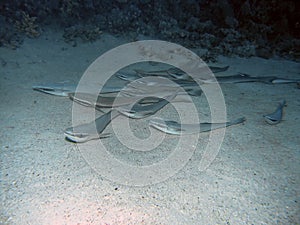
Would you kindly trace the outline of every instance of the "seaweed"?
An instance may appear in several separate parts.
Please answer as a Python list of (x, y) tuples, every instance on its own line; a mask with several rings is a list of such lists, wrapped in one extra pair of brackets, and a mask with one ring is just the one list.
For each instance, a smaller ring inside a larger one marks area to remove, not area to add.
[(1, 22), (2, 26), (0, 26), (0, 46), (9, 47), (7, 48), (15, 49), (19, 47), (23, 42), (23, 38), (19, 35), (17, 30), (14, 28), (12, 23), (5, 20), (6, 19), (2, 16), (0, 16), (0, 24)]
[(39, 36), (43, 27), (50, 25), (59, 26), (64, 32), (63, 36), (65, 41), (75, 46), (78, 39), (85, 41), (93, 41), (99, 38), (102, 31), (120, 35), (136, 37), (140, 35), (147, 35), (169, 41), (175, 42), (190, 47), (201, 47), (209, 50), (214, 49), (218, 54), (229, 55), (238, 55), (246, 57), (254, 55), (268, 57), (276, 54), (294, 59), (299, 58), (300, 18), (298, 11), (299, 3), (293, 0), (282, 1), (278, 0), (267, 1), (237, 0), (214, 0), (208, 1), (186, 0), (168, 0), (164, 1), (150, 0), (104, 0), (98, 1), (90, 0), (0, 0), (0, 45), (15, 48), (21, 44), (25, 36), (35, 38)]
[(98, 39), (102, 33), (102, 32), (99, 27), (95, 26), (94, 26), (75, 25), (65, 29), (64, 32), (63, 36), (65, 41), (68, 43), (70, 43), (74, 46), (78, 45), (77, 44), (77, 39), (79, 38), (83, 41), (85, 42), (90, 41), (94, 41)]
[(24, 33), (27, 36), (31, 38), (34, 38), (40, 36), (39, 27), (37, 23), (36, 22), (37, 17), (30, 17), (28, 13), (24, 12), (21, 12), (22, 16), (21, 20), (17, 21), (15, 21), (15, 27), (20, 33)]

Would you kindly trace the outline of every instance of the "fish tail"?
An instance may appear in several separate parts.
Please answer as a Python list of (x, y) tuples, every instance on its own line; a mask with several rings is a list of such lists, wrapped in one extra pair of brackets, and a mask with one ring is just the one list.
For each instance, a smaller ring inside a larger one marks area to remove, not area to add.
[(244, 117), (240, 117), (242, 118), (239, 118), (235, 120), (231, 121), (227, 123), (227, 126), (229, 126), (237, 124), (242, 123), (246, 121), (246, 118)]

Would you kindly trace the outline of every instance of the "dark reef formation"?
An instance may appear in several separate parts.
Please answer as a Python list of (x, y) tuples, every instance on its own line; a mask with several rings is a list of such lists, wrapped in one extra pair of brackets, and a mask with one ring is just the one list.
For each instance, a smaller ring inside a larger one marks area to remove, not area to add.
[(283, 1), (277, 0), (264, 1), (248, 0), (167, 0), (163, 1), (155, 0), (50, 0), (2, 0), (0, 4), (0, 46), (15, 48), (21, 45), (24, 37), (34, 38), (40, 35), (44, 27), (55, 24), (61, 27), (65, 32), (63, 36), (65, 40), (75, 46), (78, 40), (93, 41), (100, 37), (102, 31), (120, 35), (127, 35), (138, 41), (140, 34), (178, 43), (188, 47), (202, 47), (208, 50), (204, 55), (208, 60), (217, 54), (230, 55), (236, 55), (247, 57), (255, 55), (260, 57), (269, 58), (276, 54), (290, 59), (299, 60), (300, 44), (300, 2), (296, 0), (287, 0)]

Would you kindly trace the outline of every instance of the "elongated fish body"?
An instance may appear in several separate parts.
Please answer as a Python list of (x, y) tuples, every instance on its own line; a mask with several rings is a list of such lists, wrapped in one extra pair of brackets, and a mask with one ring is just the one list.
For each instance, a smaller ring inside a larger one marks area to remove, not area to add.
[(260, 77), (252, 76), (251, 76), (247, 74), (239, 73), (240, 74), (229, 76), (222, 76), (216, 77), (217, 81), (220, 83), (240, 83), (255, 82), (272, 83), (273, 80), (277, 78), (273, 76)]
[[(183, 71), (179, 69), (174, 67), (175, 68), (171, 68), (164, 70), (152, 71), (136, 70), (134, 71), (138, 74), (135, 76), (134, 75), (130, 78), (129, 74), (126, 74), (129, 76), (122, 76), (120, 77), (121, 79), (130, 80), (134, 79), (134, 77), (142, 76), (163, 76), (167, 77), (171, 79), (178, 80), (186, 80), (191, 81), (192, 79), (190, 76)], [(224, 71), (228, 70), (229, 66), (222, 67), (210, 66), (209, 65), (210, 70), (214, 73), (224, 72)]]
[(147, 117), (154, 114), (159, 110), (169, 103), (169, 102), (173, 100), (177, 94), (178, 93), (173, 93), (175, 94), (165, 97), (167, 98), (147, 97), (144, 98), (140, 101), (147, 99), (147, 98), (152, 99), (152, 98), (156, 99), (160, 99), (159, 100), (158, 102), (149, 104), (143, 105), (138, 102), (130, 105), (118, 107), (116, 108), (121, 114), (125, 115), (130, 118), (140, 119), (143, 118)]
[(263, 116), (265, 120), (268, 124), (273, 125), (280, 123), (282, 119), (283, 113), (283, 107), (287, 106), (286, 105), (286, 101), (284, 100), (282, 100), (279, 104), (275, 111), (273, 113), (269, 114)]
[(107, 137), (111, 134), (107, 133), (103, 133), (104, 130), (111, 121), (120, 114), (115, 110), (111, 110), (98, 118), (94, 121), (74, 127), (67, 128), (64, 133), (65, 137), (69, 140), (73, 142), (80, 143), (86, 142), (90, 140), (102, 138)]
[(127, 81), (133, 81), (140, 78), (145, 77), (141, 74), (136, 72), (135, 73), (121, 72), (117, 72), (116, 75), (119, 79)]
[(210, 70), (214, 73), (216, 73), (223, 72), (228, 70), (229, 66), (222, 67), (210, 66), (209, 65)]
[(68, 96), (69, 93), (75, 92), (77, 85), (73, 84), (71, 84), (68, 82), (58, 82), (60, 83), (55, 83), (42, 85), (38, 85), (32, 86), (33, 90), (52, 95), (60, 96), (64, 96), (64, 97)]
[[(139, 100), (141, 98), (139, 97), (126, 97), (106, 96), (105, 94), (101, 94), (97, 96), (87, 93), (70, 93), (69, 96), (71, 100), (84, 106), (91, 107), (93, 107), (97, 109), (100, 108), (112, 108), (131, 104)], [(146, 99), (140, 104), (147, 104), (154, 103), (158, 102), (158, 99), (157, 99), (151, 98), (153, 99)]]
[[(57, 83), (41, 85), (38, 85), (32, 86), (33, 90), (52, 95), (67, 97), (69, 96), (69, 94), (73, 93), (76, 91), (77, 85), (66, 82), (61, 82)], [(125, 86), (105, 86), (105, 84), (102, 88), (101, 93), (106, 94), (113, 93), (117, 93), (121, 91), (124, 87)]]
[(102, 133), (107, 126), (113, 119), (121, 114), (128, 116), (128, 117), (137, 119), (146, 117), (154, 114), (160, 109), (170, 102), (175, 95), (167, 97), (166, 99), (161, 99), (153, 97), (148, 97), (141, 100), (145, 102), (150, 101), (152, 102), (157, 101), (157, 102), (145, 105), (145, 106), (139, 102), (128, 106), (124, 106), (123, 108), (119, 107), (108, 112), (104, 114), (98, 118), (94, 121), (74, 127), (67, 128), (64, 133), (65, 137), (69, 140), (73, 142), (80, 143), (86, 142), (90, 140), (107, 137), (111, 134), (106, 133)]
[(276, 84), (282, 84), (295, 83), (299, 84), (300, 83), (300, 79), (289, 79), (281, 78), (277, 78), (271, 81), (273, 82), (271, 83)]
[(300, 80), (298, 79), (292, 79), (282, 78), (274, 76), (264, 76), (260, 77), (248, 75), (249, 74), (240, 73), (239, 74), (230, 76), (224, 76), (220, 77), (217, 76), (216, 78), (219, 83), (237, 83), (256, 82), (260, 82), (270, 84), (283, 84), (296, 83), (300, 83)]
[[(187, 74), (181, 70), (177, 68), (171, 68), (167, 70), (168, 75), (169, 75), (173, 78), (177, 80), (192, 80), (192, 78)], [(214, 73), (224, 72), (224, 71), (228, 70), (229, 66), (222, 67), (210, 66), (209, 67), (213, 74)]]
[[(91, 107), (96, 109), (102, 111), (102, 108), (114, 108), (118, 107), (132, 104), (136, 102), (137, 102), (141, 105), (157, 103), (161, 100), (160, 99), (155, 97), (149, 98), (150, 97), (141, 99), (143, 97), (141, 96), (125, 96), (127, 97), (113, 95), (109, 94), (100, 94), (96, 96), (95, 94), (80, 92), (78, 93), (71, 93), (69, 94), (69, 98), (73, 101), (79, 104), (87, 107)], [(186, 95), (181, 94), (183, 95), (177, 95), (175, 99), (174, 98), (174, 102), (191, 102), (191, 99)], [(166, 96), (166, 93), (170, 94), (170, 92), (165, 92), (167, 93), (161, 92), (163, 93), (155, 93), (158, 97), (158, 95), (162, 97)]]
[(176, 135), (187, 134), (191, 134), (203, 132), (207, 132), (213, 130), (226, 127), (237, 124), (242, 123), (245, 121), (245, 117), (243, 117), (236, 120), (224, 123), (210, 123), (190, 124), (181, 124), (175, 121), (163, 121), (165, 120), (159, 118), (155, 118), (149, 121), (149, 125), (159, 130), (168, 134)]
[[(130, 81), (132, 81), (139, 78), (147, 76), (163, 76), (168, 78), (174, 81), (182, 86), (182, 87), (187, 88), (198, 86), (198, 84), (189, 76), (185, 73), (184, 74), (181, 70), (174, 68), (170, 68), (172, 69), (167, 70), (168, 75), (164, 74), (160, 74), (156, 73), (148, 72), (137, 70), (138, 75), (135, 75), (123, 74), (122, 78), (119, 76), (122, 79)], [(259, 77), (255, 76), (251, 76), (247, 74), (239, 73), (239, 74), (228, 76), (216, 76), (216, 81), (214, 80), (203, 80), (203, 83), (213, 83), (217, 81), (217, 82), (222, 83), (240, 83), (252, 82), (275, 83), (284, 83), (292, 82), (292, 80), (284, 79), (280, 79), (274, 76)], [(224, 70), (226, 69), (220, 68), (220, 70)], [(157, 72), (159, 71), (155, 71), (153, 72)]]

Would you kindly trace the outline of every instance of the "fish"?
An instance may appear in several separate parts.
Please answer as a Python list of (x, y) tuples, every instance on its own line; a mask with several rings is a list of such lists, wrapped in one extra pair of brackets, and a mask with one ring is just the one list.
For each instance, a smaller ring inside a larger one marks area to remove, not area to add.
[(216, 76), (217, 81), (220, 83), (237, 83), (256, 82), (260, 82), (270, 84), (282, 84), (295, 83), (299, 83), (300, 81), (299, 79), (294, 79), (282, 78), (274, 76), (252, 76), (248, 74), (242, 73), (237, 73), (239, 74), (228, 76)]
[(138, 80), (136, 80), (127, 85), (128, 86), (124, 89), (122, 91), (123, 95), (125, 93), (128, 95), (135, 96), (139, 95), (140, 96), (151, 95), (155, 94), (157, 97), (157, 93), (161, 94), (166, 92), (168, 93), (172, 92), (172, 93), (177, 90), (179, 86), (183, 88), (182, 91), (178, 91), (178, 95), (184, 95), (188, 94), (192, 96), (199, 96), (202, 94), (202, 90), (200, 86), (195, 83), (193, 83), (189, 81), (180, 81), (181, 83), (172, 82), (164, 78), (157, 78), (152, 76), (144, 79)]
[[(181, 70), (177, 68), (171, 68), (167, 70), (168, 75), (170, 76), (176, 80), (182, 80), (193, 81), (193, 79), (187, 74)], [(223, 72), (227, 70), (228, 70), (229, 66), (222, 67), (210, 66), (209, 65), (209, 69), (210, 69), (212, 73), (216, 73)]]
[[(80, 93), (71, 93), (69, 94), (69, 98), (75, 102), (87, 107), (92, 107), (97, 109), (100, 108), (115, 108), (121, 106), (132, 104), (140, 99), (140, 97), (130, 97), (114, 96), (103, 94), (95, 95), (88, 93), (78, 92)], [(144, 99), (144, 101), (141, 101), (140, 104), (147, 104), (154, 103), (158, 102), (158, 99), (157, 99), (151, 98), (153, 99)]]
[[(229, 84), (230, 83), (241, 83), (254, 82), (271, 83), (275, 84), (280, 83), (290, 83), (297, 82), (297, 80), (285, 79), (279, 78), (275, 76), (262, 76), (264, 77), (253, 76), (243, 73), (238, 73), (238, 74), (227, 76), (215, 76), (216, 79), (207, 79), (199, 80), (202, 84), (215, 83), (217, 82), (222, 84), (223, 83)], [(169, 72), (169, 76), (163, 75), (163, 77), (166, 77), (175, 82), (179, 85), (186, 89), (187, 88), (191, 89), (194, 88), (200, 84), (197, 83), (193, 80), (187, 74), (179, 73), (176, 68), (172, 68), (172, 70), (170, 69), (166, 71), (173, 71), (171, 72), (173, 73)], [(122, 78), (118, 75), (117, 75), (120, 79), (132, 81), (136, 80), (136, 79), (148, 76), (153, 76), (152, 72), (147, 72), (139, 70), (135, 70), (138, 74), (139, 75), (129, 74), (123, 74)], [(154, 74), (154, 76), (158, 76), (160, 74)], [(148, 81), (144, 81), (142, 82), (146, 82)], [(156, 72), (158, 71), (153, 71)]]
[(169, 134), (174, 135), (189, 134), (193, 134), (197, 133), (206, 132), (213, 130), (230, 126), (242, 123), (246, 121), (246, 117), (242, 117), (235, 120), (229, 122), (219, 123), (210, 123), (190, 124), (181, 124), (175, 121), (168, 120), (164, 120), (160, 118), (154, 118), (149, 121), (149, 126), (166, 133)]
[[(168, 78), (175, 81), (180, 80), (193, 81), (193, 79), (186, 73), (180, 69), (173, 67), (175, 68), (171, 68), (163, 70), (151, 71), (147, 71), (139, 69), (134, 69), (135, 73), (121, 72), (116, 73), (116, 76), (121, 79), (127, 81), (133, 81), (140, 78), (148, 76), (159, 76)], [(225, 71), (229, 68), (229, 66), (221, 67), (209, 66), (209, 67), (213, 73), (217, 73)]]
[(87, 142), (87, 141), (96, 139), (109, 137), (111, 135), (108, 133), (103, 133), (104, 130), (113, 119), (120, 115), (118, 111), (113, 109), (99, 117), (95, 120), (90, 122), (90, 123), (83, 124), (73, 127), (67, 128), (64, 132), (66, 139), (72, 142), (79, 143)]
[[(172, 68), (161, 70), (153, 71), (135, 70), (139, 75), (160, 75), (160, 76), (164, 75), (168, 75), (172, 74), (174, 77), (178, 77), (185, 76), (186, 73), (180, 69), (175, 67), (172, 67)], [(210, 70), (214, 73), (224, 72), (224, 71), (228, 70), (229, 66), (222, 67), (212, 66), (208, 66)]]
[(277, 78), (278, 77), (272, 76), (267, 76), (261, 77), (253, 76), (243, 73), (237, 73), (239, 74), (228, 76), (217, 76), (216, 78), (217, 82), (222, 84), (223, 83), (241, 83), (254, 82), (271, 83), (272, 83), (273, 80)]
[(282, 100), (283, 101), (279, 102), (279, 105), (278, 106), (274, 112), (270, 114), (264, 115), (263, 116), (265, 120), (268, 124), (273, 125), (280, 123), (282, 119), (283, 113), (283, 109), (286, 105), (286, 101), (284, 100)]
[(53, 83), (42, 85), (36, 85), (32, 86), (33, 90), (48, 94), (53, 95), (67, 97), (69, 93), (75, 92), (77, 85), (70, 83), (67, 81), (62, 81), (64, 82)]
[[(77, 84), (71, 83), (64, 81), (62, 82), (52, 83), (40, 85), (36, 85), (32, 86), (32, 88), (33, 90), (52, 95), (59, 96), (68, 97), (70, 93), (75, 93), (77, 88)], [(104, 94), (117, 93), (121, 91), (124, 87), (125, 83), (124, 85), (116, 86), (110, 86), (104, 85), (101, 90), (100, 92)], [(86, 87), (87, 90), (90, 88)]]
[[(148, 97), (144, 98), (137, 102), (137, 103), (125, 106), (123, 108), (117, 107), (113, 109), (99, 117), (94, 121), (84, 124), (79, 125), (74, 127), (67, 128), (64, 132), (66, 139), (72, 142), (79, 143), (83, 143), (92, 140), (96, 139), (109, 137), (111, 135), (108, 133), (103, 133), (103, 132), (107, 126), (113, 119), (122, 114), (131, 118), (138, 119), (146, 117), (155, 114), (156, 112), (167, 104), (174, 98), (175, 94), (171, 96), (166, 97), (166, 99), (162, 99), (155, 97)], [(146, 101), (151, 101), (152, 103), (144, 105)], [(155, 103), (152, 101), (157, 101)]]
[(210, 70), (214, 73), (224, 72), (228, 70), (229, 68), (229, 66), (221, 67), (213, 66), (209, 66)]
[(300, 79), (294, 79), (280, 78), (276, 78), (271, 81), (273, 84), (281, 84), (296, 83), (298, 86), (300, 83)]
[(136, 72), (135, 73), (123, 72), (118, 72), (114, 75), (120, 79), (126, 81), (132, 81), (136, 80), (140, 78), (143, 78), (144, 76)]
[[(154, 95), (162, 98), (167, 95), (170, 95), (174, 89), (168, 90), (159, 92), (159, 90), (156, 92), (146, 92), (140, 95), (136, 93), (126, 92), (121, 91), (119, 95), (105, 94), (101, 93), (97, 94), (92, 94), (83, 92), (71, 93), (68, 95), (71, 100), (77, 103), (87, 107), (92, 107), (102, 112), (102, 108), (115, 108), (121, 106), (132, 104), (139, 101), (139, 104), (150, 104), (159, 102), (159, 98), (145, 98), (141, 100), (141, 98), (149, 96)], [(187, 94), (181, 93), (179, 96), (179, 94), (172, 100), (175, 102), (191, 102), (192, 100)]]
[(139, 119), (144, 118), (150, 116), (154, 114), (170, 102), (174, 99), (177, 94), (177, 92), (173, 94), (164, 98), (152, 97), (146, 97), (140, 100), (141, 101), (147, 99), (153, 99), (151, 98), (159, 99), (159, 101), (155, 103), (145, 104), (147, 105), (139, 104), (139, 102), (130, 105), (118, 107), (116, 109), (122, 114), (130, 118)]

